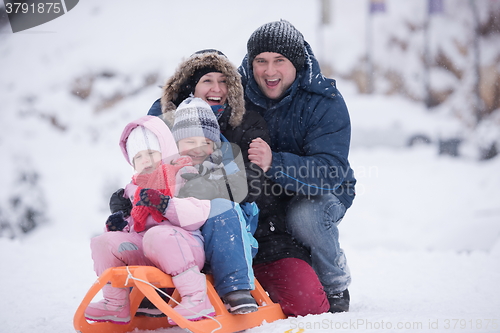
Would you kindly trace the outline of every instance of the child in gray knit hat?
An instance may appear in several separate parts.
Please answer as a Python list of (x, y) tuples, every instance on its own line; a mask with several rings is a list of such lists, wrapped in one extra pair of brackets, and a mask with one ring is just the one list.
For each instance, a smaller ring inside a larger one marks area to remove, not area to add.
[[(219, 124), (209, 104), (200, 98), (189, 97), (183, 101), (175, 111), (172, 133), (179, 149), (180, 156), (190, 156), (197, 171), (197, 175), (186, 174), (182, 176), (190, 181), (181, 189), (180, 196), (193, 196), (200, 199), (224, 198), (236, 202), (241, 202), (248, 193), (248, 187), (246, 181), (246, 174), (243, 160), (238, 148), (227, 142), (222, 143)], [(198, 178), (195, 182), (193, 178)]]
[[(196, 98), (190, 97), (183, 101), (179, 106), (175, 112), (174, 119), (174, 124), (172, 128), (172, 133), (177, 144), (181, 155), (190, 156), (200, 172), (202, 168), (208, 168), (208, 170), (214, 170), (222, 167), (222, 155), (219, 148), (221, 147), (220, 132), (220, 128), (217, 120), (209, 104), (200, 98)], [(199, 173), (204, 174), (209, 171)]]
[[(246, 197), (248, 193), (248, 188), (244, 163), (239, 147), (228, 142), (221, 142), (220, 128), (216, 117), (209, 104), (202, 99), (191, 97), (183, 101), (175, 111), (172, 132), (181, 156), (190, 156), (198, 173), (194, 174), (184, 173), (182, 177), (189, 180), (180, 191), (178, 197), (193, 197), (204, 200), (226, 199), (232, 202), (231, 206), (239, 212), (240, 223), (244, 224), (246, 230), (243, 242), (251, 258), (255, 255), (257, 248), (257, 242), (253, 236), (252, 223), (256, 228), (258, 207), (254, 203), (245, 205), (255, 210), (250, 215), (247, 209), (243, 209), (239, 205)], [(257, 304), (251, 295), (250, 290), (244, 289), (233, 290), (221, 296), (223, 300), (227, 305), (230, 313), (242, 314), (257, 311)], [(254, 221), (247, 222), (247, 218)]]

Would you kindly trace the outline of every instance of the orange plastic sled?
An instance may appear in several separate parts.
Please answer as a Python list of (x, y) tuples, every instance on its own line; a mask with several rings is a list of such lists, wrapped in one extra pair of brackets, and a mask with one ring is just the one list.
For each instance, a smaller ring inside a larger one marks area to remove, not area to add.
[[(286, 319), (279, 304), (273, 303), (256, 279), (255, 288), (252, 293), (259, 306), (258, 311), (251, 313), (239, 315), (230, 314), (225, 307), (213, 286), (211, 280), (211, 276), (207, 276), (207, 290), (210, 300), (216, 311), (216, 316), (211, 319), (207, 318), (199, 321), (189, 321), (174, 311), (172, 307), (176, 305), (173, 301), (166, 303), (152, 286), (142, 281), (146, 281), (158, 288), (174, 288), (171, 276), (154, 267), (148, 266), (125, 266), (107, 269), (96, 281), (89, 290), (77, 310), (74, 317), (74, 326), (77, 332), (84, 333), (120, 333), (129, 332), (135, 329), (146, 330), (152, 330), (171, 327), (168, 321), (168, 316), (177, 323), (179, 327), (186, 329), (194, 333), (231, 333), (258, 326), (265, 322), (272, 322), (279, 319)], [(84, 313), (88, 305), (107, 282), (118, 288), (131, 287), (130, 299), (131, 317), (130, 323), (123, 325), (106, 322), (92, 322), (85, 319)], [(144, 297), (148, 298), (158, 309), (165, 313), (167, 317), (157, 318), (142, 316), (136, 318), (135, 314)], [(179, 294), (175, 291), (172, 297), (180, 302)]]

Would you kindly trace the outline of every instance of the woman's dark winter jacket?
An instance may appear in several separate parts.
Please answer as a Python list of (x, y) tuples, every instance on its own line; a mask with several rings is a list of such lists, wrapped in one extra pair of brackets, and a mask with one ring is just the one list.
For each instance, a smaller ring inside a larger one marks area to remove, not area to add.
[(170, 128), (173, 123), (174, 112), (179, 103), (187, 96), (186, 91), (192, 91), (195, 87), (189, 87), (190, 79), (197, 70), (206, 67), (214, 68), (225, 75), (228, 89), (227, 106), (223, 114), (218, 120), (222, 135), (230, 142), (240, 147), (244, 162), (248, 185), (248, 195), (244, 201), (249, 202), (254, 202), (262, 191), (262, 185), (265, 177), (260, 167), (248, 161), (248, 149), (252, 140), (259, 137), (269, 143), (270, 139), (266, 123), (262, 116), (256, 112), (246, 110), (240, 76), (235, 66), (231, 64), (225, 56), (213, 51), (194, 54), (180, 64), (176, 71), (162, 88), (162, 97), (153, 104), (147, 115), (161, 116)]
[(297, 78), (281, 100), (271, 100), (262, 93), (253, 76), (253, 71), (246, 57), (239, 68), (245, 92), (246, 109), (258, 111), (267, 122), (271, 138), (271, 148), (273, 152), (272, 167), (265, 173), (269, 181), (263, 195), (258, 202), (261, 212), (256, 238), (259, 242), (259, 252), (255, 262), (264, 262), (289, 257), (297, 257), (303, 259), (309, 254), (298, 246), (286, 231), (285, 217), (287, 204), (296, 195), (318, 195), (333, 192), (346, 207), (350, 207), (355, 196), (354, 189), (356, 181), (348, 160), (351, 127), (347, 108), (343, 98), (337, 89), (335, 81), (324, 77), (309, 45), (305, 43), (306, 58), (304, 66), (297, 74)]

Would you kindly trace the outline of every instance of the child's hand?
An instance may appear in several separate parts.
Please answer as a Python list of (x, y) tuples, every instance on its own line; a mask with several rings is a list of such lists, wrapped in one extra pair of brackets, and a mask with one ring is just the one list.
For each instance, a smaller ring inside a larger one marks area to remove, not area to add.
[(168, 205), (170, 198), (169, 196), (164, 195), (160, 192), (154, 189), (140, 189), (140, 196), (139, 200), (136, 204), (136, 206), (142, 206), (151, 207), (156, 209), (162, 214), (164, 213)]
[(124, 197), (124, 189), (120, 188), (122, 189), (120, 189), (113, 193), (110, 199), (109, 205), (111, 213), (113, 214), (120, 211), (122, 212), (125, 218), (129, 216), (132, 209), (132, 204), (130, 200), (128, 198)]
[(192, 166), (193, 165), (192, 158), (188, 156), (180, 156), (172, 161), (171, 164), (174, 165)]
[(106, 222), (106, 229), (109, 231), (122, 231), (128, 223), (124, 218), (124, 215), (122, 211), (117, 211), (109, 216)]
[(198, 173), (193, 179), (189, 180), (180, 191), (178, 197), (183, 198), (189, 197), (193, 197), (202, 200), (211, 200), (217, 198), (221, 192), (218, 182), (214, 181), (207, 180), (206, 177), (201, 177)]
[(180, 176), (188, 181), (196, 178), (200, 177), (202, 176), (198, 173), (185, 173)]

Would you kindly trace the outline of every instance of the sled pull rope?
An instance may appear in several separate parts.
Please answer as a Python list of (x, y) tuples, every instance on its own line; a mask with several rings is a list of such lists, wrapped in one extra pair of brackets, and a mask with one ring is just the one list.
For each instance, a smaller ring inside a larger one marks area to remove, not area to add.
[(218, 320), (213, 317), (208, 316), (191, 310), (192, 309), (188, 309), (183, 305), (178, 302), (172, 297), (159, 288), (158, 288), (149, 282), (135, 277), (130, 271), (128, 266), (126, 266), (126, 267), (128, 274), (125, 282), (125, 286), (127, 286), (130, 279), (144, 283), (154, 288), (154, 289), (162, 294), (167, 297), (178, 305), (191, 312), (194, 314), (210, 319), (216, 322), (219, 326), (219, 327), (211, 331), (211, 333), (213, 333), (221, 329), (222, 329), (222, 325)]

